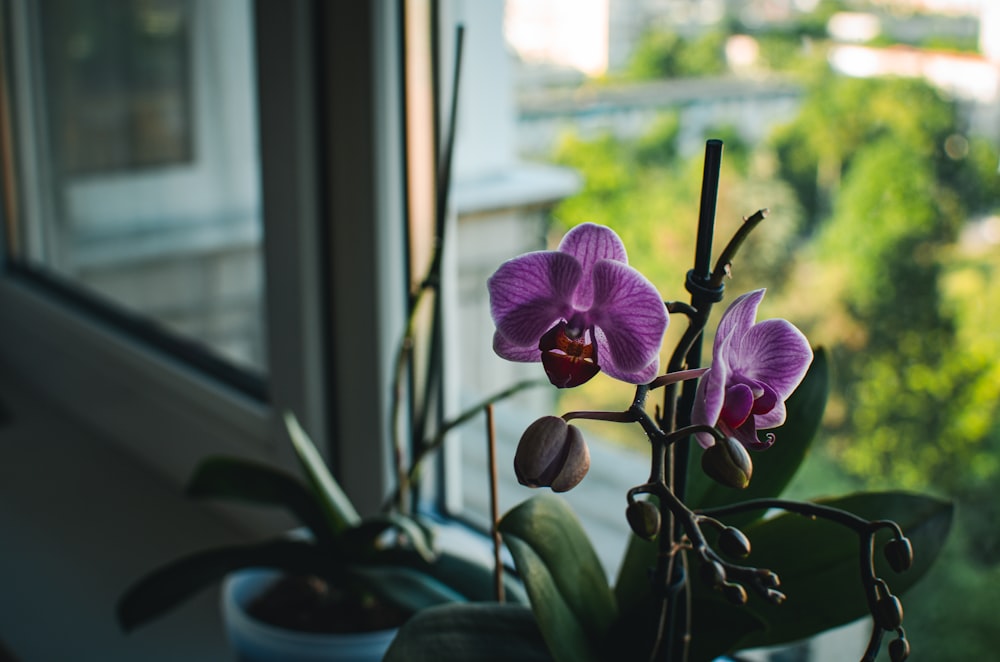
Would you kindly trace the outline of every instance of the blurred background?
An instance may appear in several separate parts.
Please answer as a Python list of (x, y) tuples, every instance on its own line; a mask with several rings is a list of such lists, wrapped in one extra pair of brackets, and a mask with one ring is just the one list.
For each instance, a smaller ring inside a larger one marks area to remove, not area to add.
[[(565, 230), (581, 222), (608, 224), (623, 237), (632, 263), (658, 286), (665, 299), (687, 299), (683, 275), (691, 267), (706, 138), (725, 140), (716, 234), (717, 252), (744, 217), (763, 207), (771, 211), (735, 262), (726, 297), (766, 286), (760, 317), (786, 317), (831, 354), (834, 378), (823, 430), (789, 494), (809, 498), (863, 488), (917, 490), (956, 499), (957, 526), (937, 567), (905, 600), (907, 629), (921, 660), (992, 659), (998, 642), (992, 609), (1000, 574), (1000, 506), (994, 495), (1000, 483), (1000, 270), (1000, 6), (985, 0), (750, 0), (745, 2), (669, 0), (507, 0), (503, 8), (502, 58), (478, 65), (477, 9), (463, 5), (471, 44), (462, 103), (512, 109), (500, 120), (511, 147), (483, 150), (491, 132), (469, 126), (490, 116), (464, 108), (460, 135), (480, 156), (459, 149), (457, 193), (462, 260), (490, 248), (479, 272), (469, 263), (461, 279), (467, 323), (462, 354), (468, 372), (476, 355), (488, 355), (489, 322), (480, 285), (499, 261), (520, 251), (478, 234), (487, 226), (481, 209), (463, 209), (464, 192), (501, 180), (511, 183), (519, 169), (534, 171), (533, 181), (563, 182), (562, 197), (533, 218), (530, 203), (519, 211), (523, 229), (505, 234), (536, 248), (553, 247)], [(570, 497), (597, 537), (613, 540), (604, 556), (613, 573), (625, 488), (644, 477), (644, 438), (629, 426), (582, 422), (589, 440), (603, 438), (591, 475)], [(625, 408), (633, 390), (601, 375), (586, 386), (560, 394), (555, 410)], [(844, 648), (809, 651), (808, 645), (772, 659), (844, 659)], [(479, 474), (470, 471), (465, 506), (476, 508)], [(550, 408), (546, 395), (531, 394), (518, 407)], [(501, 155), (508, 148), (507, 164), (485, 163), (481, 154)], [(466, 372), (462, 384), (488, 383), (491, 378)], [(467, 462), (473, 461), (477, 444), (465, 445)], [(514, 486), (507, 499), (525, 498)], [(496, 365), (481, 368), (496, 377)]]

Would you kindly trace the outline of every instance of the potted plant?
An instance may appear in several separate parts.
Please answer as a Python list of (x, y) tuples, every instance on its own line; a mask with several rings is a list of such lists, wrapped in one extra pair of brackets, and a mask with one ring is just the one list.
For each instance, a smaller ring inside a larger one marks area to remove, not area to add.
[[(370, 650), (370, 657), (352, 654), (342, 659), (380, 659), (399, 625), (413, 613), (427, 607), (451, 601), (494, 600), (494, 566), (469, 557), (435, 549), (432, 527), (418, 517), (393, 512), (362, 518), (329, 471), (321, 457), (292, 414), (284, 414), (288, 435), (304, 470), (306, 481), (272, 466), (237, 458), (209, 458), (198, 466), (187, 486), (187, 494), (197, 498), (225, 499), (281, 507), (293, 514), (304, 527), (278, 539), (206, 550), (178, 559), (150, 573), (127, 590), (118, 604), (118, 621), (127, 632), (153, 619), (212, 584), (224, 581), (222, 600), (228, 635), (235, 649), (248, 660), (286, 660), (338, 659), (331, 650)], [(516, 599), (523, 594), (514, 582), (508, 582), (506, 592)]]
[[(899, 596), (927, 571), (945, 542), (954, 511), (950, 501), (898, 491), (869, 492), (805, 503), (779, 497), (802, 461), (820, 424), (829, 387), (826, 352), (812, 349), (804, 335), (786, 319), (755, 320), (764, 289), (745, 293), (728, 305), (715, 330), (710, 367), (701, 368), (700, 343), (714, 304), (724, 299), (724, 281), (746, 236), (766, 217), (763, 210), (746, 219), (712, 266), (713, 219), (722, 143), (709, 140), (694, 268), (686, 276), (692, 302), (663, 301), (654, 285), (628, 264), (624, 245), (612, 229), (587, 223), (571, 229), (556, 250), (525, 254), (502, 264), (489, 281), (496, 353), (508, 360), (541, 362), (553, 386), (579, 387), (600, 371), (635, 386), (635, 395), (623, 411), (573, 411), (540, 419), (525, 430), (514, 457), (515, 475), (523, 485), (560, 492), (577, 487), (591, 465), (583, 433), (569, 421), (591, 419), (639, 426), (650, 446), (650, 473), (634, 486), (623, 488), (623, 505), (631, 533), (616, 580), (612, 585), (580, 523), (564, 500), (550, 494), (527, 499), (503, 516), (498, 526), (530, 598), (530, 606), (493, 604), (435, 606), (406, 623), (385, 660), (554, 660), (558, 662), (645, 660), (707, 662), (746, 648), (790, 643), (868, 615), (872, 631), (861, 662), (874, 661), (887, 635), (889, 658), (901, 662), (910, 654)], [(670, 315), (688, 319), (664, 373), (659, 366), (660, 345)], [(701, 451), (700, 462), (688, 462), (693, 451)], [(649, 398), (662, 395), (651, 414)]]

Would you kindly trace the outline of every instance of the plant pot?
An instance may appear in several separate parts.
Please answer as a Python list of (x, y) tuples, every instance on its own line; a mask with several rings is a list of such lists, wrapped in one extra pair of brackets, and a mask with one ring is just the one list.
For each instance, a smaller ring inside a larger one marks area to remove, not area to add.
[(359, 633), (321, 633), (297, 631), (268, 624), (253, 617), (247, 611), (247, 606), (283, 575), (278, 571), (259, 569), (232, 572), (223, 583), (221, 600), (223, 616), (228, 639), (241, 662), (376, 662), (380, 661), (399, 628)]

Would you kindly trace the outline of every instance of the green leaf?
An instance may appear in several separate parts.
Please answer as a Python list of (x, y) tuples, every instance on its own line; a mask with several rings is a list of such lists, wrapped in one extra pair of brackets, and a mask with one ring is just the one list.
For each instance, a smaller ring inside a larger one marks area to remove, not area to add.
[[(377, 564), (382, 565), (393, 564), (414, 569), (438, 580), (460, 594), (466, 600), (476, 602), (490, 602), (496, 600), (495, 577), (492, 561), (487, 562), (480, 557), (446, 551), (440, 551), (435, 559), (429, 563), (410, 550), (386, 549), (379, 552)], [(507, 572), (503, 577), (506, 602), (518, 604), (528, 604), (528, 598), (523, 585), (513, 573)]]
[(454, 602), (465, 602), (464, 596), (441, 581), (423, 572), (410, 568), (392, 565), (353, 566), (350, 573), (363, 579), (365, 586), (381, 597), (396, 605), (414, 613), (433, 606)]
[(481, 603), (446, 604), (419, 612), (402, 627), (383, 659), (387, 662), (507, 662), (514, 660), (521, 662), (551, 662), (552, 658), (547, 649), (531, 610), (524, 606)]
[(363, 559), (376, 548), (376, 539), (389, 529), (396, 529), (410, 544), (413, 550), (427, 563), (432, 562), (436, 556), (432, 540), (432, 532), (410, 517), (394, 513), (387, 513), (364, 518), (357, 526), (346, 530), (337, 538), (337, 545), (347, 550), (351, 558)]
[(191, 497), (223, 499), (249, 503), (284, 507), (293, 513), (321, 541), (329, 541), (332, 536), (324, 512), (315, 495), (302, 485), (297, 478), (272, 466), (243, 459), (218, 457), (205, 460), (198, 467), (186, 487), (186, 493)]
[(616, 603), (620, 611), (619, 619), (627, 611), (631, 611), (634, 606), (645, 600), (650, 588), (650, 570), (655, 568), (658, 551), (658, 541), (648, 541), (631, 534), (619, 569), (614, 588)]
[(598, 660), (616, 613), (615, 601), (599, 559), (579, 521), (569, 506), (557, 497), (545, 495), (529, 499), (505, 514), (498, 527), (514, 559), (516, 567), (526, 587), (537, 621), (550, 650), (557, 660)]
[(227, 546), (204, 551), (179, 559), (154, 571), (129, 588), (120, 599), (117, 606), (117, 618), (123, 630), (130, 631), (168, 611), (207, 587), (219, 581), (230, 572), (248, 567), (269, 567), (296, 573), (330, 576), (330, 560), (314, 545), (306, 542), (280, 540), (251, 545)]
[[(709, 479), (700, 468), (700, 454), (693, 453), (689, 467), (688, 504), (693, 509), (709, 508), (752, 499), (778, 496), (791, 480), (806, 456), (821, 423), (829, 390), (829, 363), (826, 351), (822, 348), (815, 348), (813, 361), (803, 381), (786, 402), (787, 416), (785, 424), (774, 431), (778, 439), (773, 446), (765, 451), (751, 453), (754, 464), (753, 475), (749, 486), (741, 490), (725, 487)], [(733, 526), (741, 526), (760, 517), (761, 513), (751, 513), (730, 519)]]
[[(867, 614), (868, 608), (859, 573), (859, 543), (857, 535), (847, 528), (822, 519), (813, 519), (793, 514), (784, 514), (755, 524), (745, 530), (752, 544), (752, 552), (745, 564), (771, 569), (779, 575), (787, 599), (782, 605), (773, 605), (752, 595), (748, 608), (768, 625), (766, 630), (748, 636), (738, 644), (741, 648), (781, 644), (801, 639), (849, 622)], [(952, 503), (936, 498), (900, 492), (856, 494), (817, 502), (844, 510), (869, 520), (892, 520), (899, 524), (914, 546), (914, 564), (907, 572), (897, 574), (890, 569), (882, 554), (882, 546), (890, 537), (886, 531), (876, 537), (875, 559), (877, 575), (886, 581), (894, 594), (901, 595), (928, 571), (941, 550), (951, 525), (954, 509)]]
[(285, 411), (284, 418), (287, 431), (301, 463), (314, 490), (318, 496), (331, 522), (334, 532), (337, 533), (360, 523), (361, 518), (350, 500), (329, 471), (322, 457), (299, 423), (293, 413)]

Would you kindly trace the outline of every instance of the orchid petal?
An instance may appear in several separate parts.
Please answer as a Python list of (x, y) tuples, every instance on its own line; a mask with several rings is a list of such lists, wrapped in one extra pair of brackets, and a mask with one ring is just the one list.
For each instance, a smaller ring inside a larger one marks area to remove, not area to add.
[(605, 370), (609, 363), (619, 372), (628, 373), (644, 372), (658, 355), (663, 336), (669, 321), (665, 305), (655, 287), (635, 269), (619, 262), (605, 260), (596, 264), (593, 269), (594, 299), (589, 315), (592, 324), (598, 329), (599, 333), (595, 333), (599, 344), (599, 362)]
[(517, 362), (537, 362), (541, 361), (542, 353), (537, 344), (528, 346), (516, 345), (507, 339), (497, 331), (494, 333), (493, 342), (493, 350), (500, 357), (507, 360)]
[(769, 411), (763, 414), (754, 415), (755, 424), (758, 429), (770, 429), (779, 427), (785, 423), (787, 413), (784, 401), (778, 400), (773, 408)]
[(734, 370), (749, 379), (769, 386), (781, 401), (786, 399), (803, 379), (813, 355), (808, 341), (802, 333), (788, 321), (781, 319), (770, 319), (755, 325), (731, 347), (730, 364)]
[(713, 358), (717, 351), (721, 349), (724, 344), (731, 339), (740, 337), (749, 331), (754, 324), (758, 307), (765, 293), (765, 289), (759, 289), (739, 296), (731, 303), (723, 315), (716, 330), (713, 352)]
[(652, 362), (640, 370), (628, 372), (620, 370), (614, 364), (608, 363), (601, 364), (601, 370), (611, 377), (620, 381), (636, 385), (649, 383), (656, 377), (659, 371), (659, 357), (657, 356)]
[(536, 346), (540, 337), (558, 321), (568, 316), (572, 310), (571, 302), (574, 290), (580, 281), (583, 269), (573, 256), (553, 251), (541, 251), (526, 254), (505, 262), (488, 281), (492, 317), (499, 333), (516, 346)]
[[(724, 402), (727, 373), (724, 364), (713, 364), (709, 371), (704, 374), (699, 382), (691, 415), (692, 424), (713, 426), (718, 422)], [(712, 446), (716, 441), (710, 433), (694, 433), (699, 443), (705, 448)]]
[(627, 257), (625, 247), (616, 233), (609, 228), (591, 223), (585, 223), (572, 228), (564, 237), (559, 246), (559, 251), (574, 257), (582, 267), (582, 277), (576, 289), (573, 304), (580, 309), (589, 308), (592, 304), (594, 293), (594, 286), (591, 281), (590, 274), (597, 263), (606, 260), (627, 264)]

